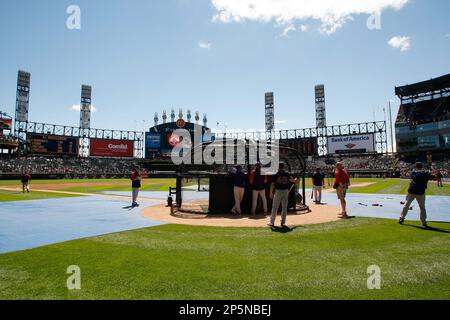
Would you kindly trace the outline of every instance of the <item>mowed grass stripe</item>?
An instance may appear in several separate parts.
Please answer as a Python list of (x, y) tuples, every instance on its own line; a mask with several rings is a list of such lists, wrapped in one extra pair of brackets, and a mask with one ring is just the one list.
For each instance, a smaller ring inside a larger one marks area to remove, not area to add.
[(24, 193), (16, 191), (6, 191), (0, 190), (0, 202), (26, 201), (31, 200), (37, 200), (50, 199), (59, 198), (72, 197), (76, 197), (77, 195), (64, 194), (60, 194), (41, 192), (37, 192), (33, 191), (29, 193)]
[[(170, 225), (69, 242), (22, 252), (0, 255), (0, 298), (5, 299), (240, 299), (449, 299), (450, 273), (450, 225), (442, 223), (431, 225), (441, 230), (427, 231), (418, 228), (416, 224), (402, 227), (390, 220), (353, 219), (334, 223), (297, 228), (287, 233), (279, 233), (264, 229), (213, 228)], [(70, 292), (65, 287), (67, 265), (80, 265), (82, 272), (82, 291)], [(380, 266), (382, 273), (382, 290), (367, 290), (367, 268), (374, 264)]]

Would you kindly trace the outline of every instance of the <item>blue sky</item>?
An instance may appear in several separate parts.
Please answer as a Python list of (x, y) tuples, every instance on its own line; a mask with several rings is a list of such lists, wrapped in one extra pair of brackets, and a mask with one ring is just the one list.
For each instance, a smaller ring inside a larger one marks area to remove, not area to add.
[[(32, 73), (30, 121), (46, 122), (78, 126), (79, 114), (70, 107), (79, 104), (81, 84), (93, 85), (93, 102), (98, 111), (93, 114), (92, 127), (103, 128), (141, 130), (145, 119), (148, 127), (153, 123), (154, 112), (183, 108), (208, 114), (210, 127), (230, 128), (259, 129), (264, 126), (264, 92), (275, 91), (277, 129), (315, 127), (314, 85), (324, 83), (326, 87), (328, 124), (354, 123), (373, 120), (374, 110), (377, 119), (383, 120), (383, 108), (391, 98), (397, 103), (393, 87), (450, 73), (450, 2), (446, 0), (376, 0), (387, 5), (381, 8), (381, 30), (369, 30), (365, 24), (369, 16), (361, 6), (367, 5), (370, 12), (374, 7), (374, 0), (349, 0), (345, 15), (338, 10), (343, 1), (317, 0), (313, 3), (323, 6), (306, 9), (293, 1), (281, 0), (288, 4), (280, 9), (273, 0), (260, 0), (261, 6), (254, 7), (255, 0), (245, 0), (252, 11), (242, 8), (236, 0), (121, 0), (23, 1), (1, 0), (0, 5), (0, 110), (14, 114), (15, 86), (18, 68)], [(81, 10), (81, 30), (69, 30), (66, 26), (68, 5), (78, 5)], [(319, 12), (332, 12), (327, 16), (321, 16)], [(299, 0), (304, 6), (312, 1)]]

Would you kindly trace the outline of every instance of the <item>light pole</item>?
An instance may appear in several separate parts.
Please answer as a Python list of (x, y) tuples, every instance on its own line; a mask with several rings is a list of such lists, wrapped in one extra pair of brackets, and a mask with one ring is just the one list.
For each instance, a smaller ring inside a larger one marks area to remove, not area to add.
[(391, 100), (390, 99), (388, 103), (389, 119), (390, 127), (391, 145), (391, 150), (393, 155), (395, 152), (395, 147), (394, 149), (395, 144), (394, 137), (393, 123), (392, 112)]

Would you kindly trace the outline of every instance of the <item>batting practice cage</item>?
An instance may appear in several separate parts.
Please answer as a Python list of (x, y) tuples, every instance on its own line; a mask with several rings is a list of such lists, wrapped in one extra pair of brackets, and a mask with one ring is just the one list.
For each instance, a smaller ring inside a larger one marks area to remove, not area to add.
[[(306, 204), (306, 197), (305, 178), (306, 164), (302, 155), (296, 150), (285, 145), (269, 141), (257, 142), (246, 140), (225, 139), (221, 141), (209, 142), (198, 145), (186, 154), (177, 174), (176, 199), (173, 209), (174, 213), (225, 215), (230, 213), (235, 203), (234, 195), (233, 174), (236, 170), (236, 166), (241, 165), (246, 173), (245, 193), (241, 207), (243, 214), (250, 214), (251, 212), (253, 190), (249, 180), (250, 174), (257, 162), (262, 163), (262, 174), (267, 175), (266, 196), (269, 212), (271, 212), (272, 204), (270, 197), (270, 187), (278, 170), (278, 164), (281, 162), (285, 164), (285, 170), (291, 174), (294, 179), (290, 182), (289, 205), (289, 214), (300, 214), (310, 212), (309, 208)], [(257, 213), (263, 213), (262, 199), (258, 199)], [(269, 158), (277, 160), (267, 164), (264, 160)], [(215, 161), (216, 157), (224, 160)], [(196, 164), (191, 164), (197, 158)], [(201, 163), (197, 160), (202, 157)]]

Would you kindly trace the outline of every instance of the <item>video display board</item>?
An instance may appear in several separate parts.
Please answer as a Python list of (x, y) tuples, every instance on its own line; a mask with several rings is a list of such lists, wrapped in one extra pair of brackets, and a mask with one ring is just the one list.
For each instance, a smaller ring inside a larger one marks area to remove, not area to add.
[(161, 134), (157, 133), (146, 133), (146, 141), (145, 143), (146, 149), (160, 149), (161, 147), (161, 138), (162, 140)]
[[(181, 143), (188, 148), (192, 147), (195, 143), (194, 134), (197, 132), (201, 133), (201, 142), (210, 141), (214, 141), (214, 134), (209, 133), (209, 129), (203, 126), (185, 121), (181, 119), (177, 121), (159, 125), (150, 129), (150, 131), (146, 133), (145, 149), (146, 159), (157, 157), (166, 157), (170, 156), (173, 149)], [(175, 131), (180, 129), (187, 130), (190, 134), (190, 141), (186, 141), (180, 136), (175, 133)]]
[(48, 154), (61, 155), (66, 155), (77, 156), (79, 151), (79, 139), (77, 138), (42, 134), (28, 134), (27, 137), (28, 147), (29, 151), (33, 154), (40, 154), (44, 155)]

